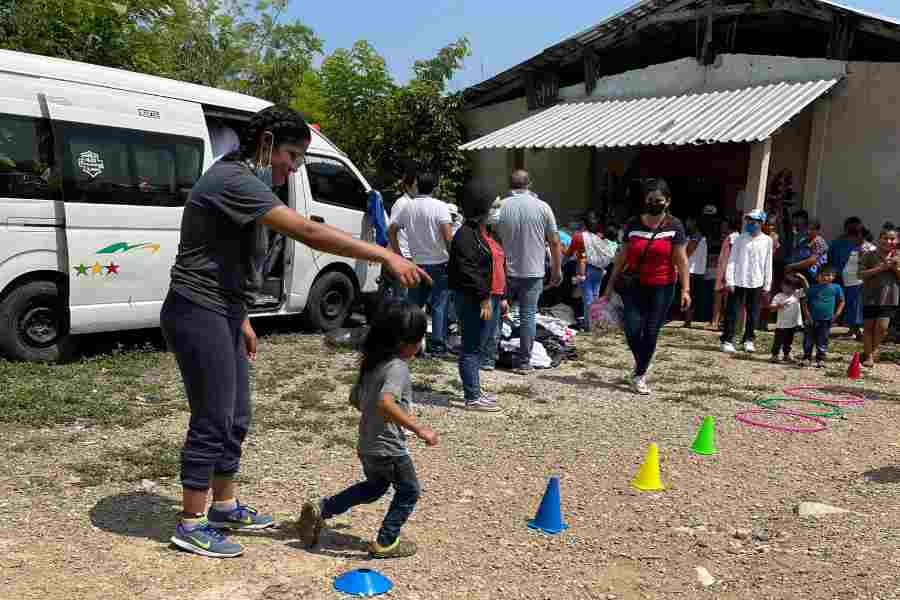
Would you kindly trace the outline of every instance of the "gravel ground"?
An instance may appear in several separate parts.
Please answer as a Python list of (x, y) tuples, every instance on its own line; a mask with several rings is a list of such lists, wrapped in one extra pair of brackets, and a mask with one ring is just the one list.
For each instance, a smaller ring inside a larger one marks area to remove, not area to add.
[[(497, 394), (506, 411), (498, 415), (468, 414), (457, 406), (461, 396), (453, 363), (416, 362), (417, 415), (442, 435), (436, 449), (413, 441), (412, 454), (425, 491), (403, 535), (418, 541), (421, 553), (410, 559), (373, 563), (363, 551), (386, 509), (387, 501), (359, 508), (332, 522), (319, 549), (302, 550), (291, 527), (303, 500), (338, 491), (361, 476), (354, 450), (356, 416), (346, 403), (355, 356), (326, 347), (320, 337), (273, 333), (263, 338), (255, 372), (256, 425), (246, 445), (241, 499), (271, 511), (281, 523), (279, 529), (240, 537), (247, 554), (232, 560), (203, 559), (175, 550), (168, 543), (178, 506), (177, 451), (188, 417), (181, 409), (136, 428), (102, 427), (85, 422), (41, 429), (0, 425), (0, 510), (0, 599), (163, 598), (262, 600), (333, 598), (332, 577), (354, 567), (376, 567), (395, 582), (391, 597), (415, 600), (455, 598), (762, 599), (885, 599), (900, 598), (900, 475), (898, 366), (885, 364), (852, 385), (844, 376), (852, 345), (839, 341), (827, 371), (806, 371), (766, 362), (767, 353), (734, 357), (718, 354), (715, 332), (673, 327), (667, 327), (650, 378), (656, 394), (646, 398), (633, 396), (619, 382), (631, 359), (620, 336), (579, 337), (580, 360), (522, 377), (500, 371), (484, 375), (485, 388)], [(736, 423), (734, 413), (794, 382), (858, 387), (870, 399), (815, 434), (782, 433)], [(570, 528), (556, 537), (528, 530), (549, 475), (561, 476), (562, 508)], [(651, 441), (660, 444), (666, 492), (640, 493), (628, 486)], [(687, 450), (704, 415), (717, 417), (719, 454), (698, 457)], [(159, 381), (160, 396), (171, 403), (182, 395), (171, 356), (160, 354), (157, 367), (144, 375)], [(795, 506), (810, 499), (853, 511), (820, 518), (796, 516)], [(697, 566), (708, 570), (715, 582), (705, 587), (698, 581)], [(766, 349), (771, 337), (763, 333), (759, 346)]]

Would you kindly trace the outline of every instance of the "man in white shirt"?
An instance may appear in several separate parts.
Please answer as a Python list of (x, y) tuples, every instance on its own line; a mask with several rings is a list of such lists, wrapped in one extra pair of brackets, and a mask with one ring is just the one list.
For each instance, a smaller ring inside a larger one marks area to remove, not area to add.
[(449, 209), (446, 203), (431, 196), (437, 186), (437, 177), (431, 173), (421, 173), (417, 179), (418, 194), (397, 214), (390, 227), (390, 234), (393, 250), (398, 253), (402, 252), (399, 237), (401, 230), (406, 232), (409, 251), (415, 263), (423, 268), (432, 280), (431, 288), (423, 285), (410, 290), (410, 299), (423, 307), (431, 300), (432, 330), (428, 352), (441, 357), (447, 353), (447, 334), (449, 289), (447, 267), (449, 260), (449, 245), (452, 239), (452, 221)]
[(762, 225), (766, 220), (766, 213), (761, 210), (755, 210), (747, 214), (743, 232), (735, 240), (729, 256), (725, 274), (725, 284), (729, 292), (724, 329), (721, 339), (721, 351), (728, 353), (737, 352), (734, 345), (735, 329), (739, 304), (746, 307), (745, 329), (743, 339), (744, 351), (755, 352), (755, 332), (759, 315), (762, 296), (768, 294), (771, 288), (773, 272), (773, 239), (762, 232)]
[[(404, 192), (394, 203), (391, 209), (389, 220), (390, 225), (395, 223), (399, 214), (403, 211), (418, 193), (416, 169), (412, 166), (407, 166), (401, 181), (401, 186)], [(412, 255), (409, 248), (408, 235), (406, 231), (402, 229), (398, 231), (398, 247), (394, 249), (405, 258), (412, 261)], [(406, 298), (408, 294), (408, 289), (402, 286), (399, 281), (391, 279), (387, 283), (387, 294), (393, 298), (402, 299)], [(389, 277), (390, 273), (383, 273), (381, 277)]]
[(544, 281), (546, 248), (549, 243), (551, 268), (550, 284), (553, 288), (562, 282), (560, 236), (552, 209), (530, 191), (530, 177), (525, 170), (517, 170), (511, 176), (511, 193), (503, 201), (497, 224), (497, 230), (506, 254), (508, 283), (508, 295), (511, 302), (519, 304), (521, 321), (519, 354), (517, 367), (522, 370), (531, 370), (531, 352), (536, 331), (535, 316)]

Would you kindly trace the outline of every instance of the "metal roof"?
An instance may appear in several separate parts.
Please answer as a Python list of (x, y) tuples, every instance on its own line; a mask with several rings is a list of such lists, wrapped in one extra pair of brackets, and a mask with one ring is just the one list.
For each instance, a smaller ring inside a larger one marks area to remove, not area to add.
[(755, 142), (767, 139), (780, 127), (837, 84), (839, 78), (804, 82), (787, 82), (730, 90), (710, 91), (674, 96), (618, 100), (575, 102), (557, 105), (461, 146), (461, 150), (477, 150), (493, 148), (549, 148), (679, 145), (731, 142)]
[[(464, 94), (469, 98), (474, 100), (480, 95), (511, 85), (520, 80), (523, 72), (543, 68), (560, 60), (583, 48), (621, 34), (626, 28), (636, 26), (643, 18), (662, 13), (671, 6), (677, 7), (685, 3), (678, 0), (642, 0), (624, 10), (609, 17), (597, 24), (563, 40), (547, 48), (538, 54), (464, 90)], [(834, 0), (811, 0), (812, 4), (857, 15), (863, 18), (879, 22), (890, 28), (900, 28), (900, 20), (860, 9)]]

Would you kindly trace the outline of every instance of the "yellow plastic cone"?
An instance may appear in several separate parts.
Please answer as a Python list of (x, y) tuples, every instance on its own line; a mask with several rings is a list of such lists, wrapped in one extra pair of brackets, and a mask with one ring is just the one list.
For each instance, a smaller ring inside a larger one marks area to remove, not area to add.
[(643, 463), (631, 483), (634, 488), (644, 491), (660, 491), (665, 489), (661, 479), (659, 459), (659, 450), (656, 443), (651, 443)]

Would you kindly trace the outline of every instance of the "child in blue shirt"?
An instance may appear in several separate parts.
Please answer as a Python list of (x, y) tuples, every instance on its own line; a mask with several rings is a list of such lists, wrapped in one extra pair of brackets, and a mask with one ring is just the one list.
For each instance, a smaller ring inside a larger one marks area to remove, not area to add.
[(804, 293), (805, 300), (803, 307), (806, 325), (804, 339), (804, 356), (800, 367), (808, 367), (812, 365), (812, 354), (814, 344), (816, 348), (816, 368), (824, 368), (828, 347), (830, 331), (833, 324), (842, 314), (845, 304), (845, 296), (840, 286), (834, 283), (837, 273), (832, 265), (824, 265), (818, 271), (815, 284), (806, 289)]

